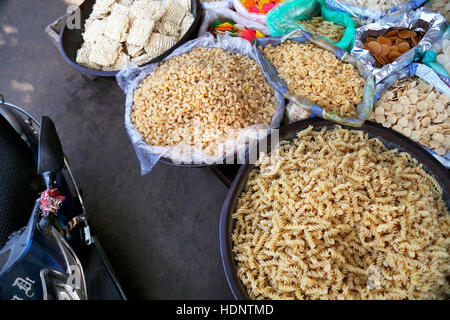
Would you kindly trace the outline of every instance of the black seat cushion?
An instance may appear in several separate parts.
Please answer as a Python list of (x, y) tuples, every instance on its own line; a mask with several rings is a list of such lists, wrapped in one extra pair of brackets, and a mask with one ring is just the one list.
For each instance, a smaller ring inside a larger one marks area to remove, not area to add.
[(25, 226), (31, 214), (35, 200), (39, 196), (33, 187), (39, 179), (36, 172), (36, 163), (32, 153), (25, 142), (7, 121), (4, 117), (0, 115), (0, 249), (6, 243), (9, 235), (13, 232)]

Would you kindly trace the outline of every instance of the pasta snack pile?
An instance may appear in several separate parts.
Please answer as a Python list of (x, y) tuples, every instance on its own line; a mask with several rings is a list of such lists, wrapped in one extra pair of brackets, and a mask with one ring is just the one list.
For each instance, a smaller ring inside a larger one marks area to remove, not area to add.
[(191, 1), (187, 0), (97, 0), (89, 17), (86, 21), (83, 35), (84, 43), (78, 51), (76, 60), (78, 64), (91, 69), (109, 71), (119, 70), (129, 61), (139, 65), (143, 64), (160, 55), (175, 45), (177, 41), (181, 39), (195, 20), (190, 11)]
[(379, 139), (370, 138), (361, 130), (334, 129), (315, 131), (311, 127), (299, 132), (293, 141), (282, 140), (279, 145), (277, 161), (271, 161), (270, 155), (262, 154), (250, 174), (244, 190), (240, 196), (233, 217), (235, 224), (232, 236), (233, 252), (238, 274), (251, 299), (446, 299), (450, 294), (449, 275), (450, 219), (441, 188), (435, 179), (424, 171), (421, 165), (409, 154), (387, 149)]

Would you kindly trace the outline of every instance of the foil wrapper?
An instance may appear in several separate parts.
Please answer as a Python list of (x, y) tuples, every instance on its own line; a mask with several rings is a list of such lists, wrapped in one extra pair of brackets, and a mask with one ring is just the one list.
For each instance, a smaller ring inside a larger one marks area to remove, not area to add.
[[(406, 12), (402, 11), (391, 13), (374, 23), (366, 25), (357, 29), (355, 37), (355, 44), (351, 54), (365, 63), (367, 67), (374, 75), (377, 84), (394, 72), (399, 72), (415, 61), (420, 60), (424, 53), (432, 48), (433, 44), (440, 40), (443, 34), (446, 21), (442, 14), (430, 11), (420, 7), (418, 10)], [(362, 48), (366, 36), (375, 37), (381, 36), (389, 30), (396, 29), (402, 29), (405, 28), (426, 34), (423, 37), (415, 47), (403, 54), (392, 63), (384, 65), (382, 68), (376, 68), (375, 59), (368, 50)]]

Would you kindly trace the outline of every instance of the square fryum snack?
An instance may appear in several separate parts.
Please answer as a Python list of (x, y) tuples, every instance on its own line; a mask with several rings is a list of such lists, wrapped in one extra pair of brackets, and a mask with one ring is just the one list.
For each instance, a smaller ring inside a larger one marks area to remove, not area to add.
[(85, 23), (83, 35), (84, 42), (78, 51), (76, 60), (78, 64), (91, 69), (110, 71), (120, 70), (128, 61), (141, 65), (155, 58), (171, 48), (189, 29), (194, 22), (194, 18), (190, 11), (191, 5), (191, 0), (164, 0), (160, 1), (146, 0), (97, 0), (93, 7), (93, 11)]

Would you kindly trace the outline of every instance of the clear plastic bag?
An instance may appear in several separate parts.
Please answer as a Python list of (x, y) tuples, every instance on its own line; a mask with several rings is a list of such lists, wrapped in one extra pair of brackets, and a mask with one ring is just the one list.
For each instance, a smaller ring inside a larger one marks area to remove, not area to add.
[(265, 35), (269, 35), (269, 31), (267, 30), (266, 26), (255, 21), (246, 18), (240, 15), (234, 11), (229, 9), (211, 9), (207, 10), (202, 23), (199, 29), (198, 35), (200, 36), (208, 32), (209, 26), (218, 20), (223, 22), (228, 21), (232, 21), (245, 27), (248, 28), (259, 31)]
[(217, 157), (206, 154), (198, 148), (191, 146), (182, 144), (170, 147), (152, 146), (148, 145), (143, 139), (141, 135), (133, 125), (131, 121), (131, 114), (133, 107), (134, 91), (139, 88), (141, 82), (154, 71), (157, 66), (167, 60), (174, 56), (181, 55), (197, 47), (218, 48), (234, 53), (240, 53), (256, 60), (255, 54), (250, 43), (246, 40), (241, 38), (225, 37), (217, 39), (211, 35), (206, 34), (196, 39), (187, 42), (178, 48), (161, 62), (140, 67), (130, 63), (125, 66), (116, 76), (118, 84), (126, 94), (125, 115), (125, 127), (129, 136), (141, 165), (141, 172), (143, 175), (149, 172), (158, 161), (162, 157), (170, 159), (174, 164), (185, 164), (210, 165), (216, 163), (220, 163), (227, 158), (232, 157), (236, 154), (242, 155), (247, 147), (245, 141), (249, 142), (262, 139), (267, 135), (270, 129), (279, 127), (284, 115), (285, 107), (285, 101), (282, 95), (276, 91), (277, 107), (269, 126), (263, 124), (250, 126), (241, 130), (237, 139), (232, 141), (226, 141), (221, 147), (226, 152), (223, 156)]
[(335, 43), (339, 48), (348, 51), (350, 51), (352, 47), (356, 30), (355, 27), (355, 23), (350, 16), (346, 13), (338, 11), (334, 11), (327, 8), (323, 0), (285, 0), (274, 7), (267, 15), (266, 25), (271, 35), (276, 36), (280, 36), (298, 29), (304, 29), (303, 26), (296, 20), (309, 20), (316, 16), (321, 16), (326, 21), (330, 21), (339, 25), (345, 26), (345, 32), (341, 40)]

